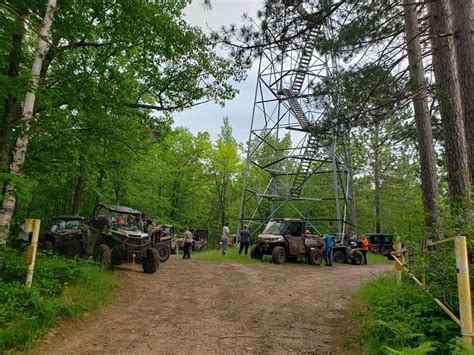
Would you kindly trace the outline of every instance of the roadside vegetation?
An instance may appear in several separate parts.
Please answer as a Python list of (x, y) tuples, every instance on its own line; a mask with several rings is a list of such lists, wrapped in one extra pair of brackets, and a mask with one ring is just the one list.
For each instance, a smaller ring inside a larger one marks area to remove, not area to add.
[(39, 336), (43, 335), (60, 320), (80, 317), (84, 312), (94, 310), (110, 301), (113, 289), (119, 284), (117, 278), (112, 274), (102, 269), (99, 265), (87, 260), (77, 259), (66, 259), (62, 257), (38, 252), (32, 288), (28, 289), (24, 286), (27, 265), (25, 261), (25, 254), (9, 249), (5, 252), (5, 259), (0, 272), (0, 354), (9, 349), (22, 350), (31, 347)]
[(471, 354), (474, 349), (465, 349), (459, 336), (459, 327), (434, 303), (432, 299), (417, 286), (408, 279), (403, 280), (402, 286), (398, 286), (394, 274), (387, 274), (382, 277), (372, 281), (359, 290), (355, 297), (358, 306), (354, 316), (359, 325), (357, 332), (350, 335), (352, 341), (357, 341), (365, 351), (371, 354)]
[[(291, 149), (300, 140), (290, 133), (271, 135), (265, 118), (266, 146), (238, 141), (229, 118), (212, 117), (223, 122), (216, 140), (203, 123), (202, 132), (193, 132), (174, 121), (176, 113), (210, 102), (222, 105), (239, 94), (233, 84), (244, 80), (253, 61), (270, 47), (283, 62), (286, 51), (315, 40), (319, 58), (334, 58), (325, 64), (327, 77), (317, 74), (298, 98), (311, 112), (311, 120), (297, 128), (290, 123), (298, 111), (289, 109), (288, 131), (299, 130), (325, 144), (335, 136), (344, 136), (345, 150), (334, 144), (333, 152), (347, 156), (347, 168), (352, 173), (347, 185), (354, 205), (350, 212), (360, 232), (382, 232), (397, 235), (405, 245), (418, 246), (422, 240), (458, 235), (473, 236), (472, 193), (474, 187), (473, 72), (472, 20), (473, 2), (468, 0), (414, 1), (266, 1), (255, 19), (246, 18), (242, 25), (228, 24), (209, 36), (199, 28), (187, 23), (184, 11), (188, 1), (124, 0), (60, 1), (60, 6), (50, 5), (44, 25), (45, 1), (17, 0), (0, 2), (0, 186), (0, 351), (27, 348), (59, 320), (77, 317), (108, 302), (117, 280), (92, 262), (39, 254), (32, 290), (23, 287), (26, 268), (24, 256), (8, 249), (26, 217), (42, 219), (45, 229), (53, 216), (66, 214), (88, 216), (97, 202), (131, 206), (161, 223), (173, 224), (177, 233), (185, 226), (208, 229), (211, 242), (215, 245), (225, 222), (230, 222), (232, 232), (239, 230), (241, 198), (245, 180), (260, 185), (263, 180), (259, 166), (265, 166), (272, 188), (277, 189), (283, 176), (295, 176), (298, 152)], [(400, 288), (387, 276), (364, 287), (358, 295), (362, 337), (371, 353), (407, 351), (447, 353), (460, 351), (457, 327), (426, 296), (406, 279)], [(455, 311), (457, 306), (453, 253), (443, 249), (426, 257), (421, 271), (427, 273), (429, 291)], [(269, 201), (244, 203), (249, 211), (259, 206), (259, 218), (295, 216), (292, 204), (275, 210), (273, 192)], [(192, 259), (210, 262), (260, 263), (231, 249), (225, 257), (217, 250), (193, 254)], [(332, 186), (331, 174), (322, 179), (312, 172), (303, 180), (311, 201), (328, 199), (312, 185)], [(305, 219), (318, 219), (333, 210), (327, 204), (309, 207)], [(229, 49), (230, 57), (215, 53), (216, 43)], [(309, 171), (322, 171), (316, 152)], [(387, 259), (370, 254), (368, 263), (388, 263)], [(247, 147), (257, 159), (248, 165), (245, 158)], [(39, 32), (45, 53), (35, 50)], [(285, 167), (285, 174), (274, 173), (278, 163)]]

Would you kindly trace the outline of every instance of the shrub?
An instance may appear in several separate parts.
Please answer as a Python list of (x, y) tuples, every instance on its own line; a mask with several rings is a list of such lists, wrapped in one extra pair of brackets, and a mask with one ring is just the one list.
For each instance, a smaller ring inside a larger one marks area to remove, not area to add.
[(3, 263), (0, 270), (0, 335), (0, 353), (7, 349), (24, 349), (30, 347), (38, 336), (45, 333), (49, 329), (59, 320), (79, 316), (85, 311), (91, 310), (107, 302), (111, 293), (117, 282), (113, 276), (105, 271), (98, 265), (86, 260), (76, 259), (66, 259), (59, 256), (50, 255), (38, 252), (32, 289), (27, 289), (24, 285), (27, 267), (24, 256), (13, 250), (6, 250)]
[(459, 327), (434, 303), (431, 298), (409, 280), (404, 280), (402, 286), (397, 286), (394, 275), (387, 275), (369, 283), (360, 290), (356, 296), (357, 301), (362, 308), (356, 315), (361, 324), (361, 336), (370, 353), (380, 353), (380, 349), (386, 349), (385, 353), (403, 350), (406, 354), (408, 349), (420, 348), (418, 352), (414, 351), (411, 353), (423, 353), (427, 349), (435, 348), (442, 353), (447, 353), (452, 340), (459, 335)]

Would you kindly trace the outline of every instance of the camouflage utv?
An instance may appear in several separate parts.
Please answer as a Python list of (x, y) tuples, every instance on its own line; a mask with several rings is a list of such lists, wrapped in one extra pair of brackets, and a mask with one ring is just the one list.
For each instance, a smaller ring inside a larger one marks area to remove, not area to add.
[(203, 251), (207, 250), (208, 246), (208, 238), (209, 234), (208, 230), (200, 229), (193, 231), (193, 245), (192, 250), (195, 251)]
[(148, 234), (150, 235), (154, 248), (158, 250), (160, 257), (160, 262), (166, 262), (173, 251), (177, 255), (177, 244), (176, 239), (173, 235), (174, 233), (174, 229), (172, 225), (160, 224), (155, 226), (156, 225), (149, 226), (148, 230)]
[(53, 223), (49, 232), (45, 235), (40, 237), (38, 244), (41, 249), (50, 250), (68, 257), (83, 256), (85, 252), (85, 247), (83, 234), (84, 218), (79, 216), (58, 216), (53, 218)]
[(301, 258), (306, 258), (309, 264), (314, 265), (320, 265), (322, 261), (322, 250), (324, 244), (321, 237), (315, 236), (304, 235), (306, 221), (298, 219), (273, 219), (268, 222), (262, 234), (258, 236), (256, 244), (251, 248), (251, 258), (262, 260), (264, 255), (271, 255), (272, 259), (275, 264), (281, 264), (287, 261), (295, 261)]
[(141, 218), (142, 212), (127, 207), (102, 204), (97, 204), (94, 209), (91, 217), (86, 240), (87, 248), (87, 255), (93, 256), (93, 259), (107, 267), (111, 265), (119, 265), (124, 261), (135, 261), (142, 265), (144, 273), (155, 273), (159, 265), (160, 261), (159, 252), (152, 245), (150, 236), (144, 232), (144, 226)]

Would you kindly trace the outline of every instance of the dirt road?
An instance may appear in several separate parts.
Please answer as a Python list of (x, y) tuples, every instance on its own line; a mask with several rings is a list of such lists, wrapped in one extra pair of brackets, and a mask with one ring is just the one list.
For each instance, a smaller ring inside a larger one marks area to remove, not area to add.
[(68, 353), (147, 354), (192, 354), (255, 353), (260, 354), (300, 352), (318, 354), (346, 354), (348, 349), (343, 349), (340, 340), (341, 326), (346, 320), (351, 294), (362, 284), (375, 275), (389, 269), (388, 265), (375, 265), (363, 266), (339, 265), (335, 268), (292, 265), (281, 266), (269, 264), (220, 264), (181, 259), (173, 255), (166, 263), (162, 263), (157, 273), (151, 275), (143, 274), (139, 268), (130, 266), (120, 272), (125, 281), (114, 302), (100, 310), (87, 314), (84, 320), (67, 322), (58, 327), (32, 351), (33, 353), (64, 354)]

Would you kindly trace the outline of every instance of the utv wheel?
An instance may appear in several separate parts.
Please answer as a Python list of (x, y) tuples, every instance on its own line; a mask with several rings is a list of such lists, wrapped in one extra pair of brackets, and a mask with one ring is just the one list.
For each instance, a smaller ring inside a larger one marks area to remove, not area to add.
[(263, 254), (260, 249), (257, 245), (254, 245), (251, 249), (250, 254), (252, 259), (257, 259), (262, 260), (263, 258)]
[(275, 264), (281, 264), (285, 263), (286, 259), (286, 252), (284, 248), (280, 246), (275, 246), (272, 253), (272, 259)]
[(159, 266), (160, 262), (160, 255), (158, 250), (154, 248), (149, 248), (146, 252), (146, 256), (142, 261), (142, 266), (144, 273), (146, 273), (150, 274), (155, 273)]
[(357, 265), (361, 265), (363, 261), (363, 256), (361, 252), (357, 252), (353, 254), (351, 260), (352, 264)]
[(320, 265), (322, 261), (322, 255), (320, 251), (316, 249), (311, 249), (308, 253), (307, 259), (308, 257), (308, 263), (311, 265)]
[(73, 240), (68, 243), (66, 251), (66, 256), (69, 258), (73, 258), (77, 256), (80, 256), (81, 252), (82, 244), (81, 246), (81, 241), (76, 239), (77, 240)]
[(155, 244), (154, 247), (159, 252), (160, 262), (166, 262), (170, 256), (171, 252), (171, 250), (169, 244), (161, 242)]
[(339, 263), (343, 263), (347, 260), (346, 259), (345, 255), (343, 251), (336, 251), (333, 256), (333, 261)]
[(101, 244), (96, 247), (94, 254), (93, 260), (101, 264), (106, 268), (110, 268), (112, 261), (112, 252), (109, 246), (105, 244)]
[(54, 247), (53, 243), (50, 241), (48, 240), (44, 242), (43, 246), (43, 250), (48, 251), (53, 251)]

